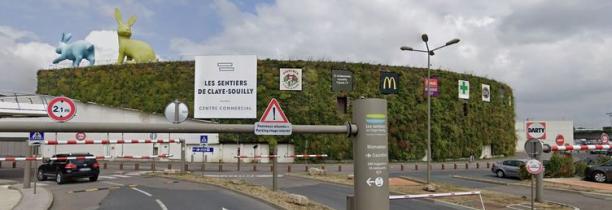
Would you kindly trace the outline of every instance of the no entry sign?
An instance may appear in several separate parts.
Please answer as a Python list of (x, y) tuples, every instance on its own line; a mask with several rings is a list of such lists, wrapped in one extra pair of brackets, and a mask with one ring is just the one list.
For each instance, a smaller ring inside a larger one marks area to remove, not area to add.
[(61, 122), (65, 122), (73, 118), (76, 113), (76, 109), (75, 104), (72, 99), (65, 97), (61, 96), (53, 99), (48, 103), (47, 109), (47, 113), (50, 118), (56, 121)]
[(557, 134), (555, 141), (557, 145), (562, 146), (564, 143), (564, 139), (563, 135), (559, 134), (558, 136)]
[(527, 139), (540, 139), (542, 140), (546, 138), (546, 122), (527, 122), (526, 125)]

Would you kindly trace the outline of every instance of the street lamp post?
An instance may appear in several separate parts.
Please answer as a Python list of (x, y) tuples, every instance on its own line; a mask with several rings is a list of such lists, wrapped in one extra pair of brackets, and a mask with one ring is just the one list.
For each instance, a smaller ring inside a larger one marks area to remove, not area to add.
[(428, 127), (427, 132), (427, 184), (431, 184), (431, 162), (432, 158), (431, 145), (431, 101), (430, 78), (431, 80), (430, 71), (430, 57), (436, 54), (433, 52), (437, 50), (457, 43), (461, 40), (457, 39), (453, 39), (445, 43), (445, 45), (440, 46), (431, 50), (430, 49), (428, 43), (428, 35), (423, 33), (421, 37), (425, 45), (427, 50), (417, 50), (410, 47), (404, 46), (400, 48), (403, 51), (411, 51), (427, 53), (427, 77), (426, 84), (428, 107), (427, 105), (428, 114), (428, 118), (427, 123)]

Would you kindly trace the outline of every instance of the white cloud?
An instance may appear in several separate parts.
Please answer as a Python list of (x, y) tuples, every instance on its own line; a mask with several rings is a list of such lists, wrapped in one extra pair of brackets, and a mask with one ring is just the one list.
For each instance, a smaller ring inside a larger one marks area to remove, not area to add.
[(117, 59), (118, 53), (118, 37), (116, 31), (105, 30), (103, 31), (92, 31), (86, 36), (85, 40), (90, 42), (95, 46), (96, 60), (96, 65), (109, 64), (115, 63)]
[[(461, 42), (456, 46), (445, 48), (432, 57), (432, 66), (485, 76), (508, 83), (513, 87), (517, 106), (518, 121), (526, 118), (575, 120), (575, 126), (598, 127), (610, 124), (605, 112), (611, 112), (610, 104), (612, 97), (612, 72), (605, 67), (612, 66), (609, 56), (612, 52), (612, 33), (608, 28), (610, 3), (594, 9), (585, 4), (559, 4), (549, 1), (408, 1), (400, 0), (378, 1), (365, 0), (352, 2), (322, 0), (300, 1), (278, 1), (274, 4), (259, 5), (254, 14), (241, 12), (230, 1), (218, 0), (216, 4), (225, 29), (218, 35), (201, 40), (191, 40), (179, 37), (171, 40), (171, 48), (182, 55), (227, 54), (255, 54), (259, 57), (282, 59), (327, 59), (425, 67), (426, 59), (425, 55), (400, 51), (398, 46), (407, 45), (416, 48), (424, 48), (419, 35), (427, 32), (430, 36), (430, 45), (438, 46), (453, 38), (461, 38)], [(597, 16), (584, 15), (584, 11), (595, 12)], [(570, 21), (572, 25), (569, 30), (565, 26), (565, 21)]]
[(0, 75), (4, 75), (0, 79), (0, 90), (4, 92), (20, 92), (31, 93), (35, 91), (36, 87), (36, 70), (48, 67), (55, 55), (55, 48), (49, 44), (33, 41), (24, 42), (19, 40), (25, 38), (33, 38), (36, 36), (32, 32), (18, 30), (7, 26), (0, 26)]

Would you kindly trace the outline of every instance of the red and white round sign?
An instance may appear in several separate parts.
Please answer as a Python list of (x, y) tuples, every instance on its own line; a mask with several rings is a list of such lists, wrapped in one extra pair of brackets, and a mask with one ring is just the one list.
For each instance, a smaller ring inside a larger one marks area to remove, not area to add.
[(72, 99), (65, 97), (61, 96), (59, 97), (54, 98), (48, 103), (47, 110), (48, 116), (52, 119), (56, 121), (63, 122), (65, 122), (73, 118), (76, 113), (76, 108), (74, 103)]
[(542, 163), (539, 161), (535, 159), (531, 159), (527, 161), (525, 166), (528, 173), (536, 175), (541, 173), (544, 171), (544, 167)]
[(526, 125), (527, 139), (539, 139), (543, 140), (546, 139), (546, 122), (527, 122)]
[(602, 144), (608, 144), (609, 140), (609, 137), (607, 133), (602, 133), (600, 139)]
[(556, 140), (555, 140), (557, 145), (560, 146), (562, 146), (564, 143), (564, 139), (563, 135), (560, 134), (556, 136)]
[(83, 132), (77, 132), (75, 135), (75, 137), (76, 139), (81, 141), (86, 139), (86, 134)]

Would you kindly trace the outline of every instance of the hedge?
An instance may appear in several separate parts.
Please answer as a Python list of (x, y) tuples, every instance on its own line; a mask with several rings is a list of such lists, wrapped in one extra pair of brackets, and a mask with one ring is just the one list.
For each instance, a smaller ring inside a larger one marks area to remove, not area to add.
[[(348, 113), (337, 112), (336, 105), (338, 96), (347, 96), (349, 101), (362, 96), (388, 99), (389, 145), (389, 159), (394, 160), (413, 160), (422, 158), (425, 154), (427, 134), (427, 96), (423, 94), (424, 86), (423, 78), (428, 74), (424, 69), (408, 67), (325, 61), (290, 61), (268, 60), (258, 60), (258, 82), (257, 95), (258, 116), (260, 116), (271, 98), (277, 98), (291, 122), (295, 124), (343, 124), (350, 119), (350, 101)], [(433, 159), (439, 160), (479, 155), (483, 145), (491, 145), (494, 155), (513, 155), (516, 141), (514, 126), (515, 117), (512, 90), (508, 85), (487, 78), (441, 70), (432, 70), (432, 75), (439, 79), (440, 95), (432, 99), (432, 143)], [(152, 113), (163, 113), (163, 109), (168, 102), (175, 99), (187, 102), (193, 114), (194, 78), (194, 61), (175, 61), (167, 62), (99, 66), (38, 71), (38, 94), (63, 95), (86, 102), (93, 102), (110, 106), (136, 109)], [(223, 142), (270, 142), (294, 142), (298, 153), (303, 152), (308, 139), (308, 153), (327, 153), (334, 159), (346, 159), (352, 157), (351, 142), (343, 135), (334, 135), (296, 134), (289, 137), (267, 137), (248, 134), (223, 134), (219, 138)], [(303, 68), (303, 91), (279, 91), (279, 68)], [(331, 69), (349, 70), (353, 72), (354, 91), (337, 93), (331, 90)], [(400, 73), (399, 94), (393, 95), (381, 95), (379, 88), (379, 75), (382, 70)], [(458, 79), (470, 81), (470, 100), (458, 99)], [(482, 102), (481, 97), (481, 84), (490, 84), (492, 97), (491, 102)], [(256, 119), (247, 120), (213, 120), (224, 123), (254, 123)]]

